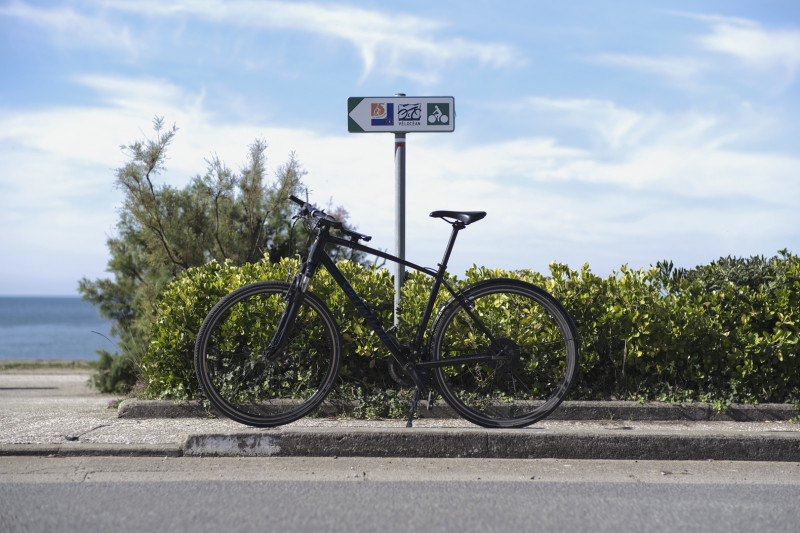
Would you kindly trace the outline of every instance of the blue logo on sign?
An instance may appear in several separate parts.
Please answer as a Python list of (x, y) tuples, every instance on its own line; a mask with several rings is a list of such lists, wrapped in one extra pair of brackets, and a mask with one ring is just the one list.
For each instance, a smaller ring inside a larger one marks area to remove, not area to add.
[(394, 125), (394, 103), (373, 103), (371, 106), (371, 126), (390, 126)]

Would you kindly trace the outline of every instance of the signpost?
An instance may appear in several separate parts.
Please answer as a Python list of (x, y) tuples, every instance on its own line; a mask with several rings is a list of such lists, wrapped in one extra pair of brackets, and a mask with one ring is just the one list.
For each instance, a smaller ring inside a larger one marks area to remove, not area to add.
[(395, 133), (422, 132), (453, 132), (455, 126), (454, 97), (409, 97), (399, 94), (394, 97), (348, 97), (348, 131), (352, 133), (386, 132)]
[[(395, 134), (396, 219), (396, 230), (395, 235), (396, 245), (395, 256), (405, 260), (405, 160), (406, 132), (453, 132), (455, 127), (454, 97), (408, 97), (400, 92), (393, 97), (348, 97), (348, 131), (352, 133), (363, 133), (382, 132)], [(395, 279), (395, 310), (399, 304), (400, 292), (405, 270), (403, 264), (397, 264)], [(395, 312), (395, 324), (398, 318)]]

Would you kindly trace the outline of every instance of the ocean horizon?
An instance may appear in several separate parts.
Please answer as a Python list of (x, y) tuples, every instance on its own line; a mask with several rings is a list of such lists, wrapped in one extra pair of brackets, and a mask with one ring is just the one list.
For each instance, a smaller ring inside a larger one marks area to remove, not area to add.
[(0, 360), (80, 360), (95, 361), (99, 359), (97, 350), (104, 350), (114, 353), (116, 347), (110, 333), (112, 321), (101, 318), (96, 307), (90, 303), (81, 300), (80, 296), (0, 296)]

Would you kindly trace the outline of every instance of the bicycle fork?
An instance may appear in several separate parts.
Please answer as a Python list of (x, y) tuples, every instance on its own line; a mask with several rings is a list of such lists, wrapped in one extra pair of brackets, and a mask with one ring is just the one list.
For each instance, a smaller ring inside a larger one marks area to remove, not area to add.
[(265, 356), (269, 359), (274, 358), (277, 354), (281, 353), (288, 343), (289, 335), (304, 300), (304, 294), (310, 278), (305, 271), (296, 275), (291, 284), (285, 296), (286, 306), (281, 316), (277, 327), (273, 336), (265, 350)]

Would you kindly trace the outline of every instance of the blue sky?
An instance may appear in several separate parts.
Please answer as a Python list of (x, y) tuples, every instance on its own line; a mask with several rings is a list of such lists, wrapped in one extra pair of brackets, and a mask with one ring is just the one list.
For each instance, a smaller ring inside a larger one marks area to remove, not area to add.
[(553, 260), (578, 268), (587, 261), (594, 272), (605, 276), (624, 264), (643, 268), (665, 258), (687, 268), (727, 255), (772, 255), (781, 248), (800, 253), (800, 9), (798, 1), (678, 1), (466, 2), (462, 1), (346, 2), (91, 0), (52, 3), (13, 0), (0, 2), (0, 227), (0, 294), (75, 294), (80, 277), (105, 277), (107, 236), (113, 235), (121, 195), (113, 186), (114, 170), (126, 160), (119, 146), (150, 135), (154, 116), (179, 126), (161, 181), (181, 187), (206, 168), (205, 159), (216, 154), (234, 169), (244, 164), (249, 144), (258, 137), (268, 143), (269, 164), (276, 169), (293, 151), (308, 172), (305, 181), (317, 203), (346, 206), (354, 224), (380, 248), (394, 250), (394, 142), (391, 133), (348, 134), (346, 98), (353, 96), (454, 96), (457, 119), (454, 133), (409, 133), (407, 144), (407, 258), (426, 266), (438, 263), (449, 229), (426, 215), (436, 209), (486, 210), (489, 216), (462, 233), (451, 261), (456, 275), (472, 264), (544, 271)]

